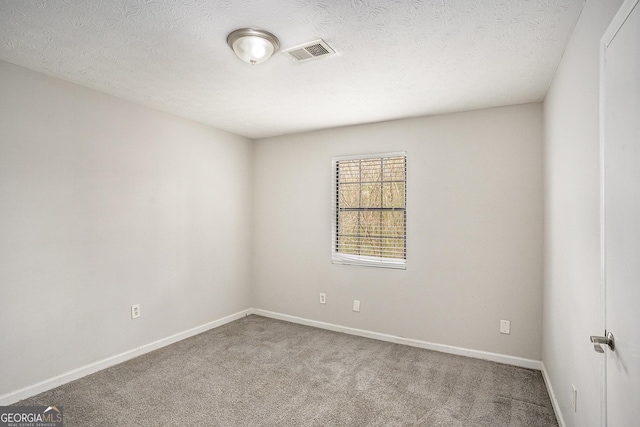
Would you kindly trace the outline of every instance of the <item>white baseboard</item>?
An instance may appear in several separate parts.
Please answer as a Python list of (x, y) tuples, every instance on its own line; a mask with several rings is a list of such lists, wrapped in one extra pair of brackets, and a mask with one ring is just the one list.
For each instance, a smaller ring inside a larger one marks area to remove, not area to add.
[(561, 410), (554, 391), (549, 377), (543, 362), (541, 362), (542, 368), (542, 375), (554, 410), (559, 427), (566, 427), (566, 423), (564, 421)]
[(520, 367), (538, 370), (542, 370), (542, 365), (541, 361), (494, 353), (434, 343), (413, 339), (405, 338), (387, 334), (353, 328), (329, 323), (307, 319), (289, 315), (253, 308), (250, 313), (262, 316), (324, 329), (368, 338), (432, 350), (440, 352), (464, 356), (507, 364)]
[(38, 383), (0, 396), (0, 406), (6, 406), (80, 378), (131, 359), (144, 354), (220, 326), (251, 314), (252, 309), (247, 309), (236, 313), (170, 336), (105, 359), (90, 364), (55, 376)]
[(348, 334), (447, 353), (492, 361), (542, 371), (560, 427), (565, 425), (543, 364), (539, 361), (512, 356), (434, 343), (348, 327), (259, 309), (250, 308), (213, 321), (108, 358), (90, 364), (52, 377), (40, 382), (0, 396), (0, 406), (6, 406), (96, 372), (118, 364), (147, 353), (228, 323), (250, 314), (254, 314), (262, 316)]

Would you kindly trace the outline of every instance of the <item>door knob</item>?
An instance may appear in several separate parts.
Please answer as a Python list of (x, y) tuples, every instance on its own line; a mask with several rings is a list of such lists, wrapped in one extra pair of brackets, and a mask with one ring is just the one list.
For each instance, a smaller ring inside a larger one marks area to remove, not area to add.
[(615, 340), (614, 335), (610, 332), (605, 332), (606, 336), (591, 336), (590, 339), (594, 346), (594, 350), (599, 353), (604, 353), (604, 349), (601, 346), (601, 344), (605, 344), (609, 346), (609, 347), (613, 352), (615, 349)]

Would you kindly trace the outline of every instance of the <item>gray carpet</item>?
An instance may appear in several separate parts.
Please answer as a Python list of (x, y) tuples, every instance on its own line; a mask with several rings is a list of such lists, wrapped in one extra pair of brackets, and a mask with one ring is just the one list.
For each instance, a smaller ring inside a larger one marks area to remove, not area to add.
[(451, 426), (557, 426), (552, 407), (540, 372), (496, 363), (446, 354), (327, 331), (252, 315), (22, 401), (18, 405), (60, 405), (64, 406), (65, 426)]

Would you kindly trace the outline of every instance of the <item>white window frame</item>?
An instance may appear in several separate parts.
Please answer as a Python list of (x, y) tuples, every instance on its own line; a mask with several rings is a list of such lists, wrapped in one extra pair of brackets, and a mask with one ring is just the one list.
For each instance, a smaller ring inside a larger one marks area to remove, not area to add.
[[(364, 266), (406, 270), (406, 255), (407, 235), (406, 231), (407, 225), (406, 217), (407, 207), (407, 155), (405, 150), (398, 152), (390, 152), (359, 155), (340, 156), (332, 157), (332, 176), (333, 182), (332, 205), (332, 249), (331, 251), (333, 264), (338, 264)], [(405, 161), (404, 192), (404, 206), (403, 211), (405, 212), (404, 233), (404, 259), (379, 257), (341, 253), (337, 251), (338, 247), (338, 236), (339, 198), (339, 178), (337, 175), (338, 162), (346, 160), (362, 160), (380, 158), (385, 158), (387, 157), (404, 157)]]

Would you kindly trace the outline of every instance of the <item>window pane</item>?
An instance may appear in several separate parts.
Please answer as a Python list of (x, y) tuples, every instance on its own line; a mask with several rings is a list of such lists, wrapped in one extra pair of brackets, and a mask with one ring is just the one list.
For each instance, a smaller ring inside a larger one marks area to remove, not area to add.
[(340, 161), (338, 170), (339, 172), (339, 178), (340, 182), (360, 182), (360, 163), (359, 159), (354, 161)]
[(339, 234), (342, 236), (354, 236), (359, 234), (358, 217), (359, 212), (354, 212), (350, 211), (344, 212), (344, 211), (339, 213)]
[(361, 181), (364, 182), (381, 181), (382, 177), (382, 166), (381, 159), (368, 159), (361, 161)]
[(403, 182), (395, 182), (391, 183), (382, 183), (382, 208), (404, 208), (404, 195), (405, 195)]
[(360, 207), (365, 208), (381, 208), (381, 194), (382, 184), (378, 183), (369, 183), (367, 184), (362, 184), (361, 188), (361, 192)]
[(391, 212), (387, 211), (382, 213), (382, 235), (386, 237), (392, 237), (403, 238), (405, 232), (404, 215), (404, 211)]
[(404, 239), (394, 239), (388, 238), (386, 239), (382, 239), (381, 250), (382, 248), (382, 256), (388, 258), (404, 258)]
[(384, 181), (405, 181), (405, 161), (404, 157), (394, 157), (392, 158), (387, 158), (383, 159)]
[(363, 237), (374, 236), (380, 236), (380, 230), (381, 212), (377, 211), (365, 211), (360, 213), (360, 233)]
[(360, 237), (350, 236), (348, 237), (339, 237), (339, 252), (343, 253), (354, 254), (360, 254)]
[(377, 238), (369, 237), (363, 237), (361, 241), (361, 250), (360, 254), (367, 256), (380, 256), (380, 249), (381, 239)]
[(359, 207), (360, 187), (358, 183), (351, 183), (347, 184), (339, 184), (339, 207), (344, 208), (355, 208)]

